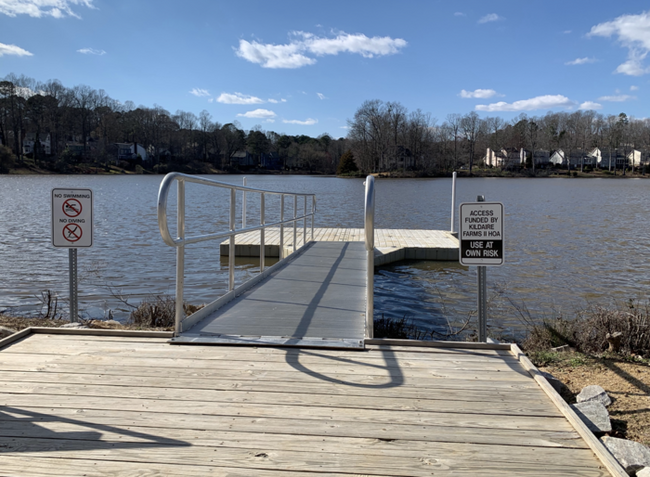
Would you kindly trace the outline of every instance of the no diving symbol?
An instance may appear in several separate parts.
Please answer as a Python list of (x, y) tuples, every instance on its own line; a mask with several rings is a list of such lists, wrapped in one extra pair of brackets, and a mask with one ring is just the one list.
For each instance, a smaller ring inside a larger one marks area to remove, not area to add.
[(65, 239), (70, 242), (77, 242), (82, 236), (82, 228), (75, 224), (67, 224), (63, 229), (62, 233)]
[(67, 199), (63, 204), (62, 208), (65, 215), (72, 218), (76, 217), (80, 215), (82, 211), (82, 204), (76, 199)]

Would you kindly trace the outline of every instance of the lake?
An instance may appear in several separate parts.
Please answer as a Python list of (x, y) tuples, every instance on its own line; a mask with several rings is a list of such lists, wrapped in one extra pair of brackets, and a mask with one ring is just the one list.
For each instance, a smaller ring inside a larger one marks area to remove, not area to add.
[[(486, 200), (503, 202), (505, 210), (505, 266), (488, 268), (489, 324), (517, 334), (523, 328), (519, 310), (537, 320), (563, 313), (566, 317), (590, 304), (611, 304), (613, 300), (645, 299), (650, 281), (650, 246), (648, 242), (650, 216), (647, 212), (650, 182), (640, 179), (526, 179), (474, 178), (457, 181), (457, 203), (475, 201), (477, 195), (485, 195)], [(157, 227), (156, 198), (162, 176), (5, 176), (0, 177), (0, 309), (18, 313), (36, 313), (40, 308), (39, 293), (51, 289), (64, 302), (68, 294), (68, 251), (51, 246), (50, 200), (52, 188), (91, 188), (94, 192), (94, 247), (79, 250), (80, 309), (85, 317), (107, 317), (109, 312), (118, 319), (126, 319), (130, 309), (124, 302), (135, 305), (145, 296), (174, 293), (175, 251), (163, 243)], [(380, 268), (375, 275), (375, 316), (406, 317), (423, 327), (444, 331), (447, 322), (460, 323), (476, 306), (476, 269), (455, 263), (411, 261)], [(381, 179), (376, 181), (376, 228), (450, 229), (451, 179)], [(318, 203), (316, 227), (363, 227), (363, 180), (327, 177), (254, 175), (247, 178), (250, 187), (298, 192), (316, 192)], [(202, 304), (224, 293), (227, 285), (227, 261), (220, 262), (217, 241), (189, 246), (186, 258), (186, 300)], [(207, 232), (228, 226), (228, 193), (187, 185), (188, 223), (189, 232)], [(257, 260), (237, 259), (237, 283), (254, 275)], [(259, 216), (259, 204), (249, 197), (249, 224)], [(242, 184), (242, 175), (211, 176), (226, 183)]]

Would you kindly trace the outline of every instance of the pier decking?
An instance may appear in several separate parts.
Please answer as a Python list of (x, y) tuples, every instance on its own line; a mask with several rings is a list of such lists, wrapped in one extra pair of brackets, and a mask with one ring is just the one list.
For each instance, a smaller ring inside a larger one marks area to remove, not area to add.
[(507, 345), (457, 343), (402, 345), (369, 341), (364, 351), (228, 346), (211, 347), (170, 346), (165, 337), (151, 338), (146, 333), (46, 330), (41, 328), (10, 344), (0, 341), (0, 474), (15, 476), (106, 476), (113, 475), (291, 477), (346, 476), (623, 476), (619, 468), (608, 471), (528, 371), (525, 361)]
[[(406, 259), (445, 261), (458, 261), (458, 240), (449, 231), (437, 230), (383, 229), (375, 229), (375, 267)], [(346, 241), (355, 242), (364, 240), (364, 232), (362, 228), (314, 228), (314, 241)], [(236, 240), (235, 249), (235, 257), (260, 257), (260, 235), (259, 231), (239, 235)], [(280, 228), (271, 228), (266, 230), (265, 241), (265, 256), (270, 257), (279, 257), (280, 239)], [(287, 227), (284, 232), (284, 241), (285, 257), (293, 251), (293, 228)], [(229, 255), (229, 241), (225, 240), (220, 246), (220, 254), (225, 257)], [(304, 240), (304, 228), (298, 227), (296, 245), (301, 246)], [(307, 242), (311, 237), (311, 229), (307, 228)]]

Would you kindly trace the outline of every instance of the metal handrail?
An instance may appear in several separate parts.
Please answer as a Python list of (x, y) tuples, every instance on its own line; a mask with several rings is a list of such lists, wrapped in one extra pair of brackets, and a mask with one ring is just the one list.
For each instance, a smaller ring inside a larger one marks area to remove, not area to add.
[(373, 338), (374, 334), (374, 261), (374, 223), (375, 201), (374, 176), (367, 176), (365, 183), (365, 209), (364, 224), (365, 246), (367, 253), (367, 276), (366, 317), (366, 334), (367, 338)]
[[(235, 237), (240, 234), (260, 230), (260, 272), (264, 272), (265, 252), (265, 229), (280, 225), (280, 260), (284, 259), (284, 225), (293, 223), (293, 251), (296, 251), (297, 233), (297, 222), (303, 219), (303, 247), (307, 242), (307, 218), (311, 216), (311, 241), (314, 236), (314, 218), (316, 210), (316, 198), (314, 193), (297, 193), (266, 190), (234, 185), (200, 177), (174, 172), (166, 175), (162, 180), (158, 194), (157, 211), (159, 229), (163, 240), (166, 244), (177, 249), (176, 264), (176, 286), (175, 333), (179, 334), (184, 316), (183, 300), (184, 284), (184, 247), (189, 244), (229, 237), (229, 292), (235, 289), (234, 269), (235, 257)], [(186, 182), (195, 183), (230, 190), (229, 231), (185, 237), (185, 186)], [(247, 193), (260, 193), (260, 226), (246, 226), (246, 205), (245, 197)], [(170, 232), (167, 217), (167, 204), (169, 192), (175, 180), (177, 184), (177, 238), (173, 238)], [(267, 224), (265, 218), (265, 195), (279, 195), (281, 199), (280, 221)], [(238, 190), (243, 193), (242, 208), (242, 227), (237, 229), (235, 221), (236, 195)], [(284, 219), (284, 196), (293, 196), (294, 200), (293, 218)], [(297, 203), (300, 196), (304, 197), (303, 215), (298, 215)], [(308, 197), (312, 198), (310, 212), (307, 211)]]

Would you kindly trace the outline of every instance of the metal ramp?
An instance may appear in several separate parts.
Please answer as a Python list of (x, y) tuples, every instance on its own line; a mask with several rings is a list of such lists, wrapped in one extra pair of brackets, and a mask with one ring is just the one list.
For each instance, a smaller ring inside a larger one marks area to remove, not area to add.
[[(364, 242), (347, 242), (313, 241), (316, 200), (314, 194), (272, 191), (228, 184), (200, 177), (170, 172), (162, 181), (158, 196), (158, 224), (164, 243), (176, 248), (175, 326), (173, 344), (234, 344), (307, 347), (364, 348), (364, 339), (373, 337), (374, 211), (374, 178), (370, 175), (366, 180), (364, 231)], [(187, 245), (225, 238), (229, 239), (229, 292), (189, 316), (185, 317), (183, 297), (185, 274), (185, 249)], [(229, 229), (205, 234), (189, 234), (185, 216), (185, 183), (191, 183), (228, 190), (230, 194)], [(260, 275), (236, 287), (234, 261), (237, 235), (260, 232)], [(280, 226), (280, 263), (265, 268), (265, 234), (268, 229)], [(260, 194), (259, 225), (246, 225), (246, 194)], [(167, 207), (169, 192), (175, 182), (177, 186), (176, 237), (170, 232)], [(293, 253), (284, 258), (284, 238), (287, 225), (293, 228)], [(266, 218), (267, 197), (279, 199), (279, 209), (269, 223)], [(236, 227), (237, 191), (242, 193), (242, 228)], [(297, 248), (298, 226), (302, 220), (302, 248)], [(307, 243), (307, 221), (311, 218), (311, 242)], [(286, 212), (285, 198), (293, 199), (293, 208)], [(299, 199), (304, 203), (301, 211), (298, 206)]]
[(176, 344), (229, 344), (274, 345), (312, 347), (363, 348), (365, 335), (366, 307), (367, 256), (363, 242), (311, 242), (252, 288), (207, 316), (191, 328), (171, 340)]

